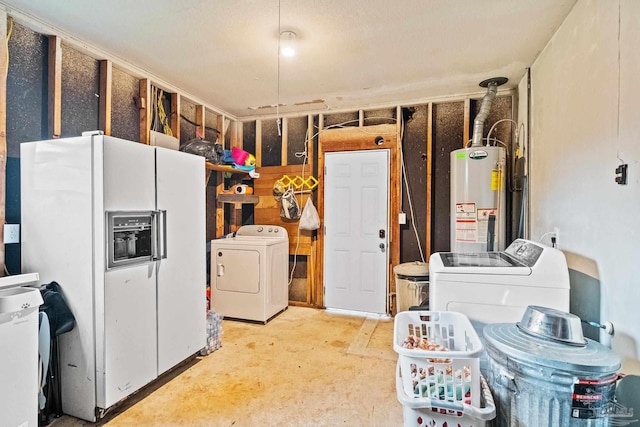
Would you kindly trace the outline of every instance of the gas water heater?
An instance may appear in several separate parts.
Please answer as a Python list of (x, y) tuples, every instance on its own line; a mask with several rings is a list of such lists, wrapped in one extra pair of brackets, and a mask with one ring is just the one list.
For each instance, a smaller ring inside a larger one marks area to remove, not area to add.
[(450, 155), (451, 165), (451, 214), (451, 252), (472, 252), (503, 251), (506, 246), (506, 149), (499, 146), (491, 146), (483, 143), (483, 130), (485, 121), (497, 92), (497, 87), (507, 82), (507, 78), (496, 78), (482, 81), (479, 86), (487, 87), (487, 93), (483, 99), (480, 110), (474, 122), (472, 146), (453, 151)]

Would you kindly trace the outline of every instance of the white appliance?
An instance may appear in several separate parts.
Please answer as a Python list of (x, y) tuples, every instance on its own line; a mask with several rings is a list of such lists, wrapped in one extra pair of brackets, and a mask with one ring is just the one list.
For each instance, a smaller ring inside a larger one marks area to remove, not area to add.
[(289, 245), (287, 231), (283, 227), (270, 225), (248, 225), (238, 228), (234, 237), (211, 240), (211, 308), (225, 317), (265, 323), (288, 307), (288, 267)]
[(484, 323), (519, 322), (527, 306), (536, 305), (558, 309), (569, 313), (569, 276), (565, 256), (560, 250), (527, 240), (517, 239), (503, 252), (453, 253), (435, 253), (431, 255), (429, 263), (430, 277), (430, 309), (437, 311), (455, 311), (464, 314), (472, 320)]
[(5, 276), (0, 278), (0, 379), (0, 426), (18, 426), (33, 427), (38, 426), (38, 385), (39, 381), (38, 356), (39, 306), (44, 302), (37, 288), (24, 287), (38, 281), (38, 273)]
[(22, 271), (38, 271), (43, 282), (58, 281), (76, 320), (76, 328), (59, 337), (61, 397), (63, 413), (91, 421), (102, 416), (105, 410), (158, 377), (205, 346), (206, 304), (205, 174), (204, 157), (95, 134), (79, 137), (21, 144)]
[(505, 189), (506, 163), (505, 149), (497, 146), (470, 147), (452, 151), (450, 155), (451, 165), (451, 231), (451, 252), (462, 252), (502, 251), (505, 247), (506, 219), (506, 193)]

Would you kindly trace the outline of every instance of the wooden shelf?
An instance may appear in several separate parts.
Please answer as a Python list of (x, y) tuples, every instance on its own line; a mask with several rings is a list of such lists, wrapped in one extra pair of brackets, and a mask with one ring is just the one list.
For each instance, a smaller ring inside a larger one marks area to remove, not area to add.
[(237, 194), (217, 194), (217, 201), (223, 203), (230, 203), (251, 204), (257, 204), (259, 201), (259, 196), (255, 195)]
[(235, 168), (229, 165), (217, 165), (209, 162), (205, 162), (205, 166), (207, 170), (210, 170), (222, 172), (227, 172), (241, 174), (249, 174), (249, 171)]

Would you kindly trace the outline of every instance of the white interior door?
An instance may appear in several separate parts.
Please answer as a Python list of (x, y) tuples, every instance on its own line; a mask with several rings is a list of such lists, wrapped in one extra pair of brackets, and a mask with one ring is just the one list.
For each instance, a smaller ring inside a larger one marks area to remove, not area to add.
[(325, 290), (324, 300), (326, 308), (333, 308), (383, 314), (387, 312), (386, 300), (388, 277), (388, 246), (389, 150), (368, 150), (364, 151), (325, 153), (324, 200), (324, 282)]

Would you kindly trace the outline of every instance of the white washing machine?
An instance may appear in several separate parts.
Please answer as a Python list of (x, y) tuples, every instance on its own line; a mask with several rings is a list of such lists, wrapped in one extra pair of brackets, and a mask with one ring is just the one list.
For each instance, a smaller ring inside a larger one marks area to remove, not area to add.
[(564, 254), (558, 249), (523, 239), (517, 239), (503, 252), (457, 253), (433, 253), (429, 260), (430, 279), (429, 299), (430, 310), (439, 311), (455, 311), (464, 314), (473, 321), (484, 323), (512, 323), (519, 322), (527, 306), (536, 305), (553, 308), (569, 313), (569, 274)]
[(288, 284), (289, 244), (287, 232), (283, 227), (268, 225), (247, 225), (239, 228), (233, 237), (211, 240), (211, 308), (226, 318), (231, 318), (265, 323), (288, 307)]

